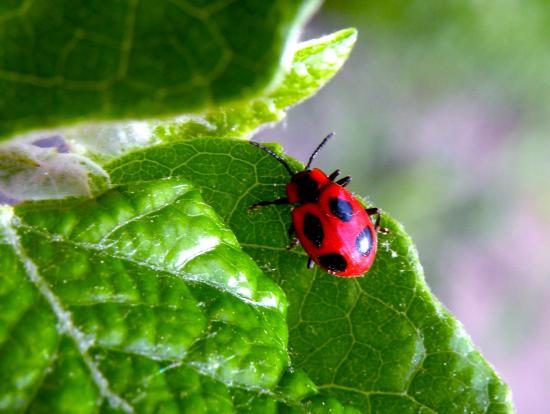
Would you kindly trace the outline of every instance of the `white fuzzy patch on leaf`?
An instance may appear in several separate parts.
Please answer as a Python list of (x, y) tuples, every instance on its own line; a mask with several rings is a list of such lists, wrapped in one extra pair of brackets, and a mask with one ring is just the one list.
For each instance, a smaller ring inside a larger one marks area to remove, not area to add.
[(25, 142), (19, 142), (0, 147), (0, 191), (7, 197), (21, 201), (28, 200), (59, 199), (74, 196), (91, 196), (107, 188), (109, 183), (109, 176), (100, 166), (84, 156), (73, 153), (60, 153), (57, 148), (53, 147), (42, 148)]

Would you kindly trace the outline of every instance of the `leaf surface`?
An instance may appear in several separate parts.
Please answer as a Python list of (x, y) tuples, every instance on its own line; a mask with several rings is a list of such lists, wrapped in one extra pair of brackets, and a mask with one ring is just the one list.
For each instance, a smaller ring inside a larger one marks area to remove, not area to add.
[(0, 147), (0, 193), (15, 200), (63, 199), (72, 196), (89, 196), (103, 192), (108, 188), (109, 178), (100, 166), (86, 157), (73, 153), (61, 153), (54, 147), (41, 147), (24, 142), (12, 143)]
[(248, 137), (251, 133), (262, 125), (281, 121), (286, 115), (286, 111), (291, 107), (312, 96), (321, 88), (338, 72), (349, 56), (357, 38), (357, 30), (349, 28), (312, 40), (303, 42), (297, 45), (290, 68), (284, 73), (282, 81), (269, 93), (241, 104), (227, 105), (198, 117), (183, 118), (173, 123), (161, 123), (155, 132), (163, 141), (171, 141), (184, 139), (209, 137), (218, 138), (239, 138)]
[(215, 209), (236, 234), (240, 244), (284, 290), (289, 302), (288, 320), (290, 340), (289, 345), (293, 366), (304, 370), (315, 383), (321, 394), (310, 399), (310, 411), (322, 412), (333, 404), (335, 412), (346, 410), (342, 405), (354, 407), (362, 412), (402, 413), (471, 412), (507, 413), (513, 411), (508, 388), (476, 349), (460, 324), (440, 304), (427, 287), (414, 245), (400, 224), (384, 213), (382, 224), (391, 230), (390, 235), (380, 235), (378, 253), (373, 267), (364, 278), (346, 279), (330, 276), (319, 270), (306, 270), (307, 255), (300, 249), (287, 251), (290, 208), (282, 206), (267, 207), (258, 212), (249, 213), (247, 209), (254, 202), (283, 197), (288, 175), (282, 166), (262, 151), (244, 142), (232, 140), (196, 139), (135, 152), (106, 166), (113, 181), (121, 184), (172, 177), (193, 177), (193, 183), (200, 188), (205, 201)]
[(338, 72), (349, 56), (357, 38), (356, 29), (345, 29), (317, 39), (299, 43), (293, 53), (293, 59), (290, 67), (285, 69), (280, 82), (271, 90), (262, 95), (244, 102), (223, 105), (200, 114), (179, 116), (172, 121), (137, 121), (121, 123), (101, 123), (80, 126), (66, 130), (64, 136), (71, 142), (84, 147), (87, 153), (101, 160), (109, 159), (139, 147), (145, 147), (164, 142), (180, 141), (184, 139), (209, 137), (218, 138), (247, 138), (256, 130), (264, 125), (282, 120), (289, 108), (312, 96), (321, 88)]
[(276, 399), (261, 396), (276, 386), (287, 367), (286, 299), (280, 288), (268, 278), (240, 248), (232, 232), (228, 230), (211, 207), (206, 205), (192, 184), (180, 177), (117, 186), (97, 198), (23, 204), (15, 210), (15, 217), (6, 206), (1, 211), (0, 240), (0, 412), (145, 412), (233, 412), (236, 406), (276, 407)]
[(161, 117), (199, 110), (228, 101), (253, 96), (271, 84), (278, 74), (281, 60), (286, 59), (287, 47), (295, 39), (296, 31), (317, 5), (317, 0), (288, 0), (240, 2), (221, 0), (190, 1), (176, 0), (115, 0), (107, 4), (97, 0), (77, 3), (67, 0), (47, 1), (9, 1), (0, 6), (0, 131), (0, 137), (31, 129), (50, 127), (84, 121)]

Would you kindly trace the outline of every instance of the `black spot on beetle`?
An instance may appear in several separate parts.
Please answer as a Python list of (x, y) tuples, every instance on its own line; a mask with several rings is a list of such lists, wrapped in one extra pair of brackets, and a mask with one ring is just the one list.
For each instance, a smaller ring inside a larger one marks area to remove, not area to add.
[(291, 180), (297, 185), (297, 191), (299, 198), (302, 203), (313, 202), (317, 201), (319, 196), (319, 183), (311, 177), (310, 172), (306, 171), (295, 175)]
[(350, 221), (353, 217), (353, 208), (351, 204), (347, 201), (340, 198), (331, 198), (329, 201), (329, 206), (332, 213), (334, 215), (341, 220), (345, 222)]
[(357, 237), (355, 243), (357, 250), (364, 256), (368, 256), (372, 250), (373, 240), (373, 236), (370, 228), (366, 227)]
[(340, 272), (344, 271), (347, 267), (347, 263), (345, 259), (342, 255), (335, 253), (328, 254), (322, 255), (318, 257), (319, 264), (324, 268), (330, 271), (336, 272)]
[(304, 217), (304, 221), (303, 225), (304, 233), (309, 240), (317, 247), (321, 247), (322, 241), (323, 243), (324, 234), (322, 226), (320, 219), (316, 216), (310, 213), (306, 213)]

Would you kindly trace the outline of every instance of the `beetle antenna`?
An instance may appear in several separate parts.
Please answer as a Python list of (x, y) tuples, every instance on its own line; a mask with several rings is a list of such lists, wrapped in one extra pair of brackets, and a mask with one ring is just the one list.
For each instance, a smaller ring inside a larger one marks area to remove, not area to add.
[(295, 176), (295, 173), (290, 167), (286, 161), (279, 155), (274, 152), (273, 151), (257, 142), (251, 141), (249, 143), (261, 149), (273, 157), (282, 164), (291, 176)]
[(317, 156), (319, 152), (322, 148), (328, 141), (331, 138), (336, 134), (332, 132), (326, 136), (314, 151), (310, 157), (306, 166), (305, 170), (309, 170), (309, 168), (312, 163)]

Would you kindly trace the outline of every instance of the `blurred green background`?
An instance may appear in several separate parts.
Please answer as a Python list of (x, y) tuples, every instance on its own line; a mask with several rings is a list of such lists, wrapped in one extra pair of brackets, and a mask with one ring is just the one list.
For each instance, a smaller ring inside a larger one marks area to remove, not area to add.
[(550, 130), (550, 0), (405, 1), (381, 0), (340, 2), (335, 0), (326, 2), (301, 37), (307, 39), (352, 25), (359, 29), (359, 41), (344, 71), (313, 99), (292, 110), (285, 124), (260, 132), (261, 140), (282, 142), (288, 152), (304, 161), (321, 138), (334, 129), (338, 137), (326, 148), (317, 165), (330, 171), (338, 167), (354, 177), (350, 189), (363, 195), (404, 223), (417, 244), (430, 286), (446, 306), (461, 320), (477, 345), (511, 387), (518, 413), (546, 413), (550, 384)]

